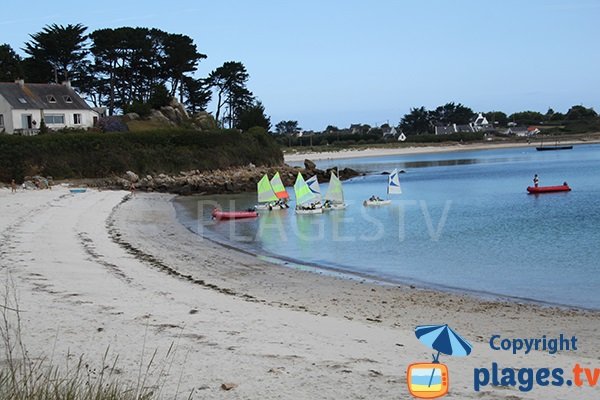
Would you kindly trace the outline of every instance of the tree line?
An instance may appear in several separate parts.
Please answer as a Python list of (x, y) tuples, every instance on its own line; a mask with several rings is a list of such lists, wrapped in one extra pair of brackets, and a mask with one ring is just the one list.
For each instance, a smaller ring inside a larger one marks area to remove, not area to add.
[[(399, 123), (398, 128), (407, 135), (430, 134), (434, 132), (436, 126), (447, 126), (452, 124), (463, 125), (472, 122), (477, 115), (472, 109), (459, 103), (450, 102), (429, 111), (425, 107), (411, 108), (410, 112), (404, 115)], [(598, 115), (592, 108), (587, 108), (581, 105), (573, 105), (565, 114), (555, 111), (551, 108), (544, 114), (534, 111), (526, 111), (518, 112), (508, 115), (501, 111), (493, 111), (481, 113), (492, 127), (503, 127), (512, 122), (517, 125), (546, 125), (551, 126), (577, 123), (581, 124), (582, 122), (595, 125), (599, 122)]]
[(192, 114), (206, 109), (213, 96), (216, 104), (215, 118), (222, 127), (237, 128), (246, 130), (253, 126), (260, 126), (270, 130), (270, 119), (266, 116), (264, 107), (247, 87), (249, 74), (242, 62), (229, 61), (212, 71), (204, 78), (195, 78), (199, 63), (208, 56), (200, 52), (192, 39), (188, 35), (169, 33), (158, 29), (125, 27), (99, 29), (87, 34), (88, 28), (80, 24), (59, 25), (53, 24), (44, 27), (41, 31), (30, 35), (30, 39), (22, 49), (26, 56), (22, 57), (7, 44), (0, 45), (0, 81), (13, 81), (19, 78), (34, 83), (70, 81), (86, 99), (96, 107), (106, 107), (109, 115), (121, 112), (144, 110), (148, 106), (157, 108), (166, 104), (171, 97), (177, 97)]

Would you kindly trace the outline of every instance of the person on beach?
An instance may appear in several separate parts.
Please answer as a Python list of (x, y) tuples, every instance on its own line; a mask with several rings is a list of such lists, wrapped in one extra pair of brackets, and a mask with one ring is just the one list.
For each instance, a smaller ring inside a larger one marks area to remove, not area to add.
[(538, 187), (539, 183), (539, 179), (537, 174), (535, 174), (533, 180), (535, 188), (536, 187)]
[(17, 187), (16, 183), (14, 179), (12, 179), (11, 182), (11, 193), (16, 193), (17, 191)]
[(131, 181), (130, 188), (131, 196), (134, 197), (135, 197), (135, 184), (132, 182)]

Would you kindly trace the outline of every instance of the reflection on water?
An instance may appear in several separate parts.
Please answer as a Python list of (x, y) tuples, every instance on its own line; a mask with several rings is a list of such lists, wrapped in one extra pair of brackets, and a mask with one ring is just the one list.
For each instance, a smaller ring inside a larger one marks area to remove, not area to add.
[[(262, 213), (257, 219), (234, 222), (213, 222), (208, 217), (215, 201), (225, 209), (245, 209), (255, 203), (256, 194), (178, 199), (178, 216), (185, 224), (212, 237), (253, 252), (296, 260), (300, 263), (314, 264), (367, 274), (393, 281), (414, 282), (600, 309), (600, 297), (594, 295), (600, 287), (600, 277), (596, 261), (600, 256), (600, 208), (597, 201), (600, 196), (600, 146), (577, 146), (569, 152), (538, 152), (520, 149), (510, 149), (479, 152), (377, 158), (369, 161), (353, 159), (339, 167), (362, 165), (364, 170), (390, 170), (401, 165), (407, 166), (407, 173), (401, 176), (402, 195), (393, 197), (393, 205), (385, 207), (362, 207), (362, 201), (374, 194), (385, 198), (386, 175), (366, 175), (343, 183), (348, 209), (319, 215), (295, 215), (292, 209)], [(560, 184), (567, 179), (574, 191), (538, 196), (527, 195), (525, 190), (535, 173), (539, 174), (542, 185)], [(328, 187), (325, 182), (321, 187), (324, 193)]]

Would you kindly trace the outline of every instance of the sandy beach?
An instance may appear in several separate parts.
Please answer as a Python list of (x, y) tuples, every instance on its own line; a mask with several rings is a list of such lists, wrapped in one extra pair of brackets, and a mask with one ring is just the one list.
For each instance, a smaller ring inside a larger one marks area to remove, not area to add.
[[(110, 365), (117, 355), (118, 378), (135, 382), (157, 351), (145, 384), (159, 387), (163, 398), (187, 398), (220, 399), (407, 399), (406, 370), (411, 363), (431, 361), (431, 350), (416, 340), (414, 326), (428, 324), (448, 324), (473, 344), (473, 353), (465, 358), (443, 356), (439, 359), (450, 369), (450, 399), (564, 399), (597, 397), (598, 388), (534, 385), (532, 391), (487, 386), (475, 393), (473, 386), (475, 369), (499, 364), (500, 368), (563, 368), (568, 379), (575, 364), (599, 369), (598, 360), (600, 312), (561, 308), (434, 291), (416, 287), (378, 284), (287, 268), (216, 244), (186, 230), (176, 219), (171, 195), (141, 193), (132, 198), (128, 192), (91, 190), (75, 196), (62, 186), (49, 190), (12, 193), (7, 189), (0, 189), (0, 268), (5, 290), (17, 292), (24, 343), (31, 358), (49, 357), (57, 364), (76, 361), (82, 355), (91, 366), (101, 366), (106, 349)], [(576, 335), (578, 350), (557, 352), (534, 351), (528, 354), (491, 350), (489, 342), (493, 335), (509, 338), (551, 338)], [(238, 385), (227, 392), (220, 387), (224, 382)]]
[[(506, 143), (496, 142), (482, 143), (462, 144), (458, 143), (446, 145), (415, 145), (403, 147), (372, 148), (356, 149), (349, 149), (336, 151), (287, 153), (283, 155), (286, 163), (300, 162), (309, 159), (313, 161), (324, 160), (331, 160), (351, 158), (376, 157), (398, 155), (439, 153), (466, 151), (511, 148), (534, 148), (540, 145), (539, 141), (528, 143), (512, 142)], [(564, 140), (559, 143), (566, 145), (600, 143), (600, 139), (595, 134), (589, 138), (574, 140)]]

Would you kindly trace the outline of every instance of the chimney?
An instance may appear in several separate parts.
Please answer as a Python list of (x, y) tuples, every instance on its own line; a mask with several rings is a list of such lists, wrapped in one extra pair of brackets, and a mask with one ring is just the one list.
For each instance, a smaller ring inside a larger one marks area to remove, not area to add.
[(20, 86), (24, 86), (25, 83), (23, 79), (16, 79), (15, 82), (16, 83), (20, 85)]
[(63, 81), (62, 84), (63, 85), (67, 87), (68, 89), (72, 89), (71, 85), (71, 81), (69, 80), (65, 80), (67, 81)]

